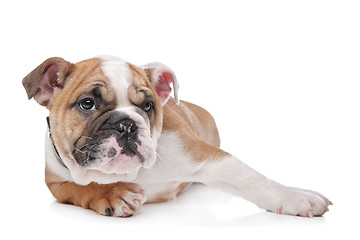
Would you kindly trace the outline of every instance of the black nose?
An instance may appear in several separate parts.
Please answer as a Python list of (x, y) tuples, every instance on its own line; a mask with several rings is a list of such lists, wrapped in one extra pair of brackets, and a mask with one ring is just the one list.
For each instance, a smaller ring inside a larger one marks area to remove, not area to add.
[(133, 120), (129, 119), (123, 119), (114, 124), (116, 125), (116, 129), (122, 137), (129, 139), (133, 138), (137, 133), (138, 128), (136, 124)]

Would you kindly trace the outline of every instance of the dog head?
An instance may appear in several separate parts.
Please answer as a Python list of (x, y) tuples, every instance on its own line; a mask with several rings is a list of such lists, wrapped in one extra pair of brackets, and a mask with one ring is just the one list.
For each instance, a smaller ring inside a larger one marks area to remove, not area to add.
[(136, 66), (115, 57), (104, 56), (72, 64), (60, 58), (51, 58), (46, 60), (26, 76), (22, 81), (30, 100), (33, 97), (41, 105), (49, 109), (51, 132), (54, 143), (68, 169), (80, 168), (84, 171), (93, 170), (108, 174), (128, 174), (136, 172), (142, 167), (149, 168), (156, 162), (156, 144), (162, 130), (162, 107), (168, 100), (170, 96), (172, 83), (174, 89), (175, 101), (178, 102), (178, 83), (172, 70), (160, 63), (152, 63), (142, 66)]

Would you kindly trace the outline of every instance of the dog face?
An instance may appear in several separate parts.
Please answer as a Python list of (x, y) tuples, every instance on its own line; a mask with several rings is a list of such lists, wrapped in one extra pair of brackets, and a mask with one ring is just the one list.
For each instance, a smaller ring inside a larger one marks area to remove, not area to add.
[(108, 174), (120, 174), (137, 172), (141, 167), (150, 168), (156, 161), (156, 142), (160, 135), (162, 127), (162, 107), (169, 98), (171, 91), (170, 85), (173, 84), (176, 101), (178, 86), (174, 73), (167, 67), (159, 63), (153, 63), (139, 67), (135, 66), (115, 57), (104, 56), (72, 64), (60, 58), (51, 58), (45, 61), (24, 78), (23, 83), (29, 98), (34, 97), (39, 104), (47, 107), (50, 112), (50, 123), (53, 140), (55, 145), (67, 166), (71, 165), (88, 170), (96, 170)]

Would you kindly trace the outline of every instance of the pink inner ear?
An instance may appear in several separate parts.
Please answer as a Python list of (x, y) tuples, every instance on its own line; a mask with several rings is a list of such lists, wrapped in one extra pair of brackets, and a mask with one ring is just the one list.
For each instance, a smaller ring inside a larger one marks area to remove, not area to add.
[(59, 86), (57, 78), (58, 66), (55, 64), (50, 64), (52, 65), (48, 66), (43, 75), (39, 83), (38, 90), (37, 88), (36, 98), (39, 100), (44, 101), (48, 101), (50, 98), (54, 90), (54, 88)]
[(171, 89), (170, 84), (174, 82), (174, 81), (171, 74), (167, 72), (163, 72), (159, 77), (158, 83), (156, 85), (156, 90), (159, 96), (163, 102), (167, 100), (171, 92)]

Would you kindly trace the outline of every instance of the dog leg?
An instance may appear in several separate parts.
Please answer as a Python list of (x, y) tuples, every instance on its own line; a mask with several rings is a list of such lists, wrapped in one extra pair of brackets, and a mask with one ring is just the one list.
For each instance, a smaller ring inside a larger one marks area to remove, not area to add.
[(93, 182), (87, 185), (79, 185), (73, 182), (65, 181), (61, 181), (61, 179), (46, 168), (45, 175), (46, 183), (53, 196), (61, 203), (70, 203), (87, 209), (91, 209), (102, 215), (109, 216), (129, 217), (139, 211), (141, 206), (146, 200), (145, 191), (140, 188), (140, 185), (133, 183), (128, 183), (120, 182), (109, 184), (100, 184)]
[(245, 164), (237, 158), (213, 146), (203, 142), (198, 142), (196, 146), (197, 151), (206, 152), (208, 157), (197, 160), (200, 164), (197, 173), (196, 180), (205, 184), (241, 197), (254, 203), (258, 206), (269, 211), (281, 214), (295, 215), (305, 217), (321, 216), (328, 210), (328, 206), (333, 204), (328, 199), (321, 194), (313, 191), (296, 188), (288, 187), (280, 184), (267, 178)]

